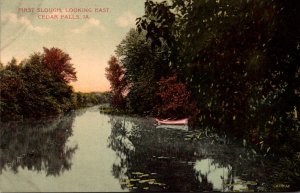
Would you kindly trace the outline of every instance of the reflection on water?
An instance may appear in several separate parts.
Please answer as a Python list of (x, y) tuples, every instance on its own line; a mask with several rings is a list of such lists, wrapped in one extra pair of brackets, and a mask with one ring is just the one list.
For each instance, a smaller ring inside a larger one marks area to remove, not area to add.
[(216, 190), (220, 190), (225, 191), (225, 184), (227, 184), (231, 182), (233, 176), (232, 175), (232, 168), (229, 164), (227, 167), (223, 167), (218, 164), (219, 163), (214, 163), (214, 159), (205, 158), (207, 159), (197, 160), (194, 165), (194, 170), (198, 179), (201, 183), (205, 182), (209, 184), (211, 184), (211, 189)]
[(208, 132), (158, 128), (154, 126), (153, 120), (142, 118), (135, 118), (103, 115), (96, 106), (91, 108), (82, 109), (64, 116), (38, 121), (15, 123), (0, 123), (0, 191), (11, 191), (15, 192), (24, 191), (52, 192), (61, 191), (101, 191), (105, 192), (112, 191), (116, 192), (125, 191), (176, 191), (180, 192), (199, 191), (275, 191), (277, 186), (286, 188), (281, 190), (292, 190), (300, 187), (290, 187), (286, 184), (278, 182), (274, 177), (274, 170), (278, 167), (275, 162), (264, 157), (250, 148), (244, 148), (233, 140)]
[(2, 123), (0, 133), (0, 153), (0, 175), (3, 170), (11, 170), (16, 174), (20, 168), (27, 168), (28, 170), (39, 171), (43, 170), (46, 171), (46, 175), (58, 175), (66, 170), (70, 170), (72, 164), (71, 159), (77, 148), (77, 146), (67, 146), (66, 142), (71, 135), (72, 137), (72, 125), (74, 118), (74, 114), (70, 114), (63, 117), (59, 117), (37, 122), (25, 122)]
[(231, 142), (226, 137), (222, 137), (212, 134), (197, 132), (156, 128), (150, 120), (142, 120), (138, 118), (110, 117), (111, 129), (111, 134), (109, 137), (109, 147), (113, 149), (117, 154), (117, 158), (112, 166), (114, 176), (119, 179), (122, 189), (133, 191), (144, 191), (148, 190), (153, 191), (262, 191), (273, 190), (272, 167), (276, 166), (251, 149), (245, 148)]
[(110, 125), (108, 116), (100, 115), (97, 107), (82, 109), (68, 115), (39, 121), (35, 121), (15, 123), (0, 124), (0, 192), (50, 192), (107, 191), (113, 191), (118, 192), (122, 191), (117, 179), (112, 176), (111, 172), (112, 164), (116, 157), (115, 152), (107, 147), (107, 140), (110, 133)]

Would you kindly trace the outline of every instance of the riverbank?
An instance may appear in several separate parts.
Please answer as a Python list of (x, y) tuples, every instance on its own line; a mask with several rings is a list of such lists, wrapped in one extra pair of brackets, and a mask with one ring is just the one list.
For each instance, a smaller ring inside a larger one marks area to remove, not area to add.
[[(186, 137), (184, 137), (180, 140), (184, 140), (192, 142), (192, 143), (202, 139), (203, 138), (209, 138), (211, 143), (226, 143), (229, 141), (235, 141), (236, 145), (242, 146), (248, 149), (246, 158), (252, 157), (256, 157), (257, 161), (265, 159), (269, 159), (276, 163), (275, 165), (280, 166), (275, 170), (273, 172), (276, 177), (277, 181), (275, 179), (273, 187), (268, 190), (284, 191), (288, 190), (297, 191), (298, 185), (297, 186), (300, 170), (300, 153), (294, 151), (289, 150), (290, 153), (280, 150), (276, 149), (276, 146), (268, 146), (267, 143), (262, 142), (258, 143), (251, 141), (247, 140), (247, 136), (244, 138), (240, 136), (236, 136), (232, 133), (228, 132), (223, 132), (213, 129), (201, 128), (195, 124), (194, 127), (189, 129), (192, 133)], [(130, 114), (122, 112), (114, 113), (114, 110), (112, 110), (107, 114), (115, 116), (133, 116)], [(142, 118), (141, 116), (136, 115), (133, 117)], [(154, 118), (150, 119), (154, 124)], [(101, 112), (105, 114), (105, 110)]]

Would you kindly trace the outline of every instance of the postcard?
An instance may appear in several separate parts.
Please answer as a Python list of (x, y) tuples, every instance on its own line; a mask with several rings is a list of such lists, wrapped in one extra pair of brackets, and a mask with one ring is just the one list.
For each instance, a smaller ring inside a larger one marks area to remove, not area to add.
[(279, 191), (288, 192), (300, 190), (300, 123), (299, 119), (300, 97), (300, 44), (299, 27), (300, 23), (299, 0), (282, 1), (278, 0), (164, 0), (0, 0), (1, 29), (0, 34), (0, 192), (208, 192), (266, 192)]

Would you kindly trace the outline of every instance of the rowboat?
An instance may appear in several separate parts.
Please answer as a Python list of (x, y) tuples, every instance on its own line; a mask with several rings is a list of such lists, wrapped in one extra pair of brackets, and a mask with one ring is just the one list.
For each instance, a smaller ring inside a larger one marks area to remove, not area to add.
[(179, 130), (188, 131), (188, 125), (168, 125), (164, 124), (166, 125), (157, 125), (156, 128), (161, 129), (166, 129), (175, 130)]
[(188, 118), (181, 119), (175, 120), (165, 119), (163, 120), (156, 118), (155, 119), (159, 126), (160, 125), (187, 125), (188, 123)]

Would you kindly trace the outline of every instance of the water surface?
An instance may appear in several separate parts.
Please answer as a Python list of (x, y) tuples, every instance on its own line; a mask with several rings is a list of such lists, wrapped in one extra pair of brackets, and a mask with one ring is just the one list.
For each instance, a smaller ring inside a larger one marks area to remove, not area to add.
[(98, 107), (84, 109), (62, 116), (39, 121), (35, 121), (2, 123), (0, 131), (0, 191), (45, 191), (49, 192), (74, 191), (151, 191), (270, 191), (279, 186), (285, 190), (289, 190), (289, 184), (279, 183), (274, 172), (276, 167), (276, 163), (266, 158), (251, 148), (246, 148), (241, 144), (224, 137), (202, 131), (194, 132), (168, 128), (156, 128), (151, 119), (120, 116), (110, 116), (99, 113)]

